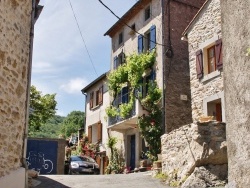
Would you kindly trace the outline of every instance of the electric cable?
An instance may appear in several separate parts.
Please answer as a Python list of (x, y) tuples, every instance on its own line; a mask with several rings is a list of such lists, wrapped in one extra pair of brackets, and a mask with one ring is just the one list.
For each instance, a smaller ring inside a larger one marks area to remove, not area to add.
[(79, 24), (77, 19), (72, 5), (71, 0), (69, 0), (70, 5), (75, 19), (77, 25), (81, 36), (83, 42), (89, 58), (94, 70), (96, 74), (96, 76), (98, 76), (97, 72), (91, 57), (88, 49), (82, 34)]
[(153, 41), (150, 39), (146, 37), (142, 34), (137, 31), (125, 22), (118, 16), (106, 5), (100, 0), (97, 0), (107, 9), (119, 20), (125, 25), (131, 29), (138, 34), (142, 36), (143, 36), (143, 38), (147, 39), (151, 42), (155, 43), (156, 45), (165, 46), (166, 46), (166, 45), (158, 43), (154, 41)]

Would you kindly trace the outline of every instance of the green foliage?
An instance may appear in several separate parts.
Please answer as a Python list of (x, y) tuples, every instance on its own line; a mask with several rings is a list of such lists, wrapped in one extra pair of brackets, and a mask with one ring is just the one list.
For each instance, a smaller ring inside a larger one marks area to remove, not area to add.
[(158, 173), (155, 177), (155, 178), (159, 179), (164, 182), (168, 179), (168, 176), (166, 174), (162, 173)]
[(29, 136), (32, 136), (36, 133), (34, 132), (38, 132), (42, 126), (42, 125), (46, 123), (48, 119), (52, 118), (55, 115), (56, 111), (56, 105), (57, 103), (55, 99), (56, 94), (48, 94), (42, 95), (42, 92), (37, 90), (35, 86), (31, 86), (30, 91), (30, 108), (34, 110), (29, 116)]
[(109, 137), (108, 139), (107, 146), (108, 148), (113, 149), (118, 141), (116, 137)]
[(113, 106), (110, 106), (105, 109), (105, 110), (108, 117), (114, 117), (118, 115), (119, 115), (117, 108)]
[(40, 138), (58, 138), (60, 134), (61, 124), (63, 121), (65, 117), (59, 116), (60, 115), (55, 115), (55, 116), (49, 119), (46, 123), (41, 126), (39, 131), (33, 132), (32, 136), (31, 134), (30, 136)]
[(106, 110), (106, 114), (110, 117), (119, 116), (123, 118), (127, 117), (133, 108), (136, 99), (138, 99), (141, 105), (144, 109), (148, 111), (148, 115), (144, 115), (139, 118), (138, 122), (139, 128), (143, 138), (148, 142), (149, 146), (149, 151), (147, 152), (147, 156), (155, 161), (157, 159), (157, 155), (160, 151), (161, 144), (160, 137), (162, 132), (161, 127), (162, 112), (159, 108), (159, 103), (161, 99), (162, 92), (154, 81), (148, 84), (148, 91), (147, 95), (143, 98), (141, 93), (138, 92), (136, 96), (135, 93), (142, 85), (140, 82), (142, 76), (147, 70), (152, 69), (155, 62), (156, 52), (154, 51), (152, 52), (145, 53), (139, 54), (133, 54), (126, 57), (126, 63), (111, 72), (108, 77), (108, 84), (111, 95), (112, 95), (114, 99), (124, 86), (128, 86), (129, 90), (129, 102), (121, 104), (117, 107), (110, 105)]
[(247, 51), (246, 56), (250, 56), (250, 48), (247, 48)]
[(125, 164), (125, 161), (123, 157), (122, 156), (122, 152), (118, 151), (117, 147), (116, 149), (115, 147), (113, 151), (113, 156), (108, 165), (106, 169), (106, 174), (118, 174), (123, 173), (124, 168)]
[(80, 111), (72, 111), (71, 113), (67, 115), (67, 116), (64, 120), (62, 124), (61, 131), (60, 129), (61, 134), (67, 137), (71, 136), (72, 133), (77, 133), (78, 129), (79, 129), (84, 126), (85, 113)]
[(110, 148), (111, 152), (110, 160), (108, 165), (106, 169), (106, 174), (110, 174), (113, 173), (117, 174), (122, 173), (125, 165), (125, 161), (123, 157), (122, 156), (122, 152), (118, 150), (115, 146), (117, 142), (118, 141), (116, 137), (112, 137), (110, 135), (107, 144), (108, 148)]

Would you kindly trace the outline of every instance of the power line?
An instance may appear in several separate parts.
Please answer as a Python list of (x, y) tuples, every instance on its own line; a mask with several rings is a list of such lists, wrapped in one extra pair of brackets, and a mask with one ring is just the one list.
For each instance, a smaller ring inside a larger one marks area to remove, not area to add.
[(81, 36), (83, 42), (89, 58), (94, 70), (96, 74), (97, 77), (98, 75), (93, 62), (89, 52), (86, 44), (81, 31), (79, 24), (77, 19), (72, 5), (70, 0), (69, 1), (75, 20), (77, 25)]
[(155, 42), (157, 41), (152, 41), (151, 39), (146, 37), (142, 34), (137, 31), (125, 22), (118, 16), (106, 5), (100, 0), (97, 0), (107, 9), (119, 20), (125, 25), (131, 29), (138, 34), (142, 36), (144, 36), (142, 37), (149, 40), (149, 41), (161, 46), (166, 46), (166, 45)]

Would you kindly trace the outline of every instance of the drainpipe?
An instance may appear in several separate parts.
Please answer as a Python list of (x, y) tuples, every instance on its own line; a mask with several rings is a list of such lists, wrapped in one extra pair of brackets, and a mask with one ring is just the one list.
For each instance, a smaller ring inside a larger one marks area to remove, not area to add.
[[(163, 94), (162, 99), (162, 132), (164, 135), (165, 131), (165, 125), (166, 127), (165, 122), (165, 56), (163, 52), (165, 52), (165, 46), (163, 45), (162, 48), (162, 90)], [(161, 0), (162, 22), (162, 44), (165, 44), (164, 43), (164, 39), (165, 41), (164, 36), (165, 32), (164, 15), (165, 11), (164, 10), (165, 0)]]
[[(86, 121), (87, 109), (86, 111), (87, 107), (87, 94), (82, 91), (82, 93), (85, 97), (85, 111), (84, 124), (84, 131), (86, 134)], [(78, 139), (79, 141), (79, 138)]]
[[(27, 75), (27, 79), (26, 98), (26, 108), (25, 121), (25, 125), (23, 138), (22, 157), (21, 164), (22, 162), (22, 167), (23, 167), (27, 170), (26, 156), (27, 146), (28, 127), (29, 113), (29, 108), (30, 92), (31, 76), (32, 62), (33, 48), (34, 30), (35, 16), (35, 12), (36, 0), (32, 0), (32, 7), (31, 18), (30, 35), (29, 54), (29, 58)], [(25, 187), (28, 187), (28, 180), (27, 173), (25, 173)]]

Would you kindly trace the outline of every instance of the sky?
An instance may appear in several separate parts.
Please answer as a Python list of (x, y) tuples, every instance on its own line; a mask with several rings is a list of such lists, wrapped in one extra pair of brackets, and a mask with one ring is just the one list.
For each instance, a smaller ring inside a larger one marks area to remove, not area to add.
[[(43, 10), (35, 25), (35, 33), (33, 53), (31, 84), (44, 94), (51, 94), (56, 93), (57, 109), (57, 115), (66, 116), (71, 112), (75, 110), (85, 111), (85, 97), (81, 92), (82, 89), (98, 77), (110, 69), (111, 41), (110, 36), (104, 36), (104, 34), (118, 19), (97, 0), (41, 0), (39, 4), (44, 6)], [(120, 17), (135, 4), (138, 0), (101, 0)], [(82, 39), (70, 5), (70, 1), (74, 10), (85, 44), (84, 43)]]

